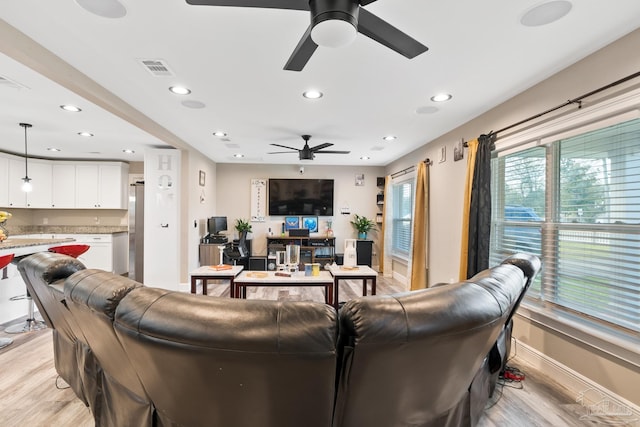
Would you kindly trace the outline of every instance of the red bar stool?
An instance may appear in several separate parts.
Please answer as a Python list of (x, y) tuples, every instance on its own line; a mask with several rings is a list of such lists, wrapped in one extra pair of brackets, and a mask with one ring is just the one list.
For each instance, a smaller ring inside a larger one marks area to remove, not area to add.
[[(10, 254), (8, 255), (0, 256), (0, 270), (2, 270), (6, 268), (11, 262), (14, 258), (14, 254)], [(10, 338), (0, 338), (0, 349), (5, 347), (13, 343), (13, 340)]]
[(90, 249), (90, 246), (85, 244), (75, 244), (71, 245), (67, 245), (52, 247), (48, 249), (51, 252), (67, 255), (72, 257), (77, 258), (84, 253)]

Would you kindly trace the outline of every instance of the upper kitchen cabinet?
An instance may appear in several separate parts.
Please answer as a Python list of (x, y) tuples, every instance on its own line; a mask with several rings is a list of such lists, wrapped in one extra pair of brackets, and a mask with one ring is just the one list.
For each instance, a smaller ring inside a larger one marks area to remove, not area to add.
[(68, 209), (76, 207), (76, 171), (75, 164), (71, 162), (54, 162), (52, 166), (52, 181), (54, 184), (52, 187), (52, 207), (57, 208)]
[(50, 207), (52, 203), (52, 164), (50, 161), (35, 159), (29, 159), (28, 164), (28, 176), (30, 177), (33, 188), (31, 192), (26, 193), (26, 206), (35, 208)]
[(2, 156), (0, 156), (0, 207), (8, 207), (9, 197), (8, 191), (9, 189), (8, 185), (9, 169), (9, 158)]
[(119, 162), (103, 163), (88, 163), (79, 162), (75, 164), (76, 174), (76, 208), (123, 209), (127, 209), (127, 186), (128, 164)]

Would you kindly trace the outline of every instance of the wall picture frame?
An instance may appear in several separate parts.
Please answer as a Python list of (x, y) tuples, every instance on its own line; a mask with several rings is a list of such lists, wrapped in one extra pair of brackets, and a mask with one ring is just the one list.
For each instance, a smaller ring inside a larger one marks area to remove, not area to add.
[(316, 216), (303, 216), (302, 219), (302, 228), (310, 229), (309, 230), (310, 233), (317, 232), (318, 230), (318, 217)]
[(285, 230), (285, 231), (289, 231), (291, 229), (296, 229), (300, 228), (300, 218), (296, 216), (286, 216), (284, 220)]
[(204, 171), (200, 170), (199, 173), (199, 185), (203, 187), (205, 186), (205, 183), (206, 175)]

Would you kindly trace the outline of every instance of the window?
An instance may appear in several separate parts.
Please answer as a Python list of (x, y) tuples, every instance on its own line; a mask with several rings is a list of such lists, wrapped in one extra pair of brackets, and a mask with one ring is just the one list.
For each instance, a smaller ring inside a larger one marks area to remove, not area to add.
[(392, 250), (394, 255), (398, 255), (402, 257), (408, 257), (410, 251), (412, 226), (414, 187), (413, 180), (399, 182), (392, 185), (392, 207), (393, 211), (392, 216)]
[(537, 299), (556, 308), (640, 333), (640, 119), (634, 119), (513, 153), (499, 156), (492, 160), (493, 205), (491, 259), (493, 265), (510, 254), (521, 251), (537, 254), (543, 258), (543, 271), (528, 293), (528, 297)]

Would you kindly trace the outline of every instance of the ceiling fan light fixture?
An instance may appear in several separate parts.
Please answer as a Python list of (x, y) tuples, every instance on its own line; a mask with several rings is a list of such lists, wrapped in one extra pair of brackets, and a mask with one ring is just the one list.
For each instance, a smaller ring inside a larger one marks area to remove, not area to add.
[(336, 19), (330, 19), (324, 20), (313, 26), (311, 33), (311, 37), (317, 45), (325, 47), (337, 48), (346, 46), (350, 44), (355, 40), (357, 33), (357, 28), (351, 23), (341, 18)]

